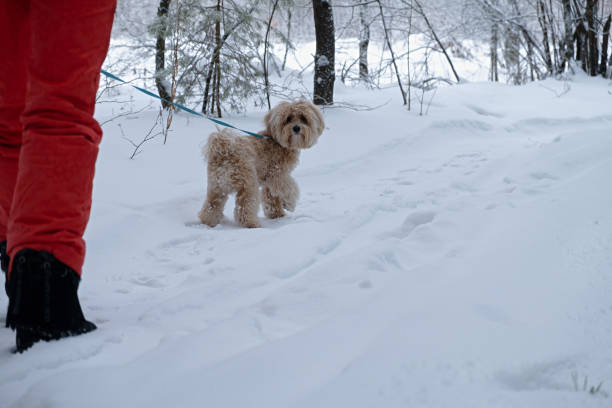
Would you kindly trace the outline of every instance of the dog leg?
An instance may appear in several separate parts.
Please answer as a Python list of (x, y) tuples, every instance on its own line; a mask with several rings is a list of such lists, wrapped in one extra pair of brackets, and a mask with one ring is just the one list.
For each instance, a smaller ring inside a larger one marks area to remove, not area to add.
[(284, 175), (274, 179), (268, 183), (271, 195), (278, 198), (280, 201), (280, 206), (286, 210), (294, 212), (299, 195), (299, 187), (293, 178), (289, 175)]
[(283, 184), (284, 188), (282, 190), (281, 201), (283, 208), (289, 211), (293, 212), (297, 204), (297, 201), (299, 197), (299, 188), (296, 182), (292, 177), (288, 175), (285, 179)]
[(262, 193), (263, 207), (264, 213), (267, 218), (274, 219), (282, 217), (285, 215), (281, 201), (282, 200), (278, 197), (273, 196), (269, 188), (264, 186)]
[(223, 217), (223, 210), (228, 197), (228, 195), (223, 192), (210, 187), (207, 193), (207, 198), (201, 210), (198, 214), (201, 222), (209, 226), (214, 227), (219, 224)]
[(257, 228), (261, 226), (257, 214), (259, 203), (259, 190), (256, 184), (248, 184), (237, 189), (236, 202), (234, 213), (235, 220), (241, 225), (248, 228)]

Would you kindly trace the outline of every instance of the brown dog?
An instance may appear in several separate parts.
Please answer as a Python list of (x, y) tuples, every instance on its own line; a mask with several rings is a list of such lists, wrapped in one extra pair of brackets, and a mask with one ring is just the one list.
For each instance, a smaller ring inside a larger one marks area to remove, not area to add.
[(223, 217), (223, 209), (229, 194), (236, 192), (234, 216), (237, 222), (244, 227), (253, 228), (261, 226), (257, 215), (260, 199), (260, 186), (262, 190), (263, 208), (266, 217), (274, 219), (285, 215), (284, 210), (294, 211), (299, 194), (298, 186), (290, 174), (297, 164), (300, 150), (312, 147), (317, 141), (324, 128), (323, 118), (318, 108), (306, 100), (292, 103), (282, 102), (268, 112), (265, 118), (266, 131), (260, 132), (264, 139), (240, 136), (228, 129), (211, 134), (204, 150), (204, 154), (208, 162), (207, 172), (208, 176), (207, 198), (199, 214), (201, 222), (212, 227), (216, 226)]

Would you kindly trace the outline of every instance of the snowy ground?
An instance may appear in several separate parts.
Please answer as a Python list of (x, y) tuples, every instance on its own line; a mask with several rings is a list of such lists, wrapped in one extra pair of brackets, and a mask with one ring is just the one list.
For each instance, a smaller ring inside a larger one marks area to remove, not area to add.
[[(23, 355), (10, 354), (14, 333), (0, 329), (0, 407), (311, 407), (609, 407), (612, 403), (612, 189), (612, 97), (609, 82), (578, 77), (566, 83), (551, 80), (522, 87), (477, 83), (439, 89), (426, 117), (403, 110), (397, 89), (374, 91), (338, 87), (338, 101), (384, 107), (369, 112), (335, 108), (325, 110), (327, 128), (318, 145), (305, 153), (294, 175), (303, 191), (296, 212), (279, 221), (264, 220), (262, 229), (241, 230), (231, 218), (232, 204), (226, 208), (226, 220), (214, 230), (198, 224), (196, 215), (203, 201), (206, 179), (200, 149), (212, 127), (209, 122), (178, 115), (166, 146), (159, 138), (148, 143), (136, 160), (129, 160), (131, 149), (118, 128), (135, 140), (142, 138), (155, 119), (156, 108), (104, 124), (105, 134), (98, 165), (91, 222), (87, 232), (88, 254), (80, 293), (86, 314), (100, 329), (78, 338), (39, 344)], [(247, 116), (227, 118), (243, 128), (259, 130), (263, 112), (250, 112)], [(114, 116), (110, 105), (100, 105), (97, 115), (101, 122)], [(588, 391), (604, 381), (598, 393)]]

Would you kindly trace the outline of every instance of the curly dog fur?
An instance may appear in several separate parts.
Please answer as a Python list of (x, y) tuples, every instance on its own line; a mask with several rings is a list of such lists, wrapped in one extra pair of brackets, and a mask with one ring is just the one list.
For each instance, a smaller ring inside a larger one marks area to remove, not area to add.
[(312, 147), (316, 143), (324, 128), (323, 118), (318, 108), (308, 101), (282, 102), (268, 112), (265, 118), (266, 129), (259, 133), (265, 138), (243, 137), (230, 130), (226, 129), (211, 134), (204, 150), (207, 165), (208, 183), (206, 200), (199, 214), (201, 222), (212, 227), (216, 226), (223, 219), (223, 209), (230, 193), (236, 193), (236, 201), (234, 213), (235, 220), (244, 227), (255, 228), (261, 226), (257, 214), (260, 201), (260, 186), (265, 216), (272, 219), (284, 216), (285, 210), (294, 211), (299, 194), (299, 187), (290, 174), (298, 163), (300, 150)]

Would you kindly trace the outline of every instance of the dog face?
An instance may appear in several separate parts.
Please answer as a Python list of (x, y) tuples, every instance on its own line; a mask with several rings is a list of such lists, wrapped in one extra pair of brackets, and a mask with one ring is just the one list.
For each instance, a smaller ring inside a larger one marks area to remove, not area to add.
[(288, 149), (304, 149), (312, 147), (317, 141), (325, 126), (322, 115), (317, 107), (308, 101), (300, 101), (291, 103), (287, 102), (282, 102), (267, 113), (265, 120), (267, 133), (278, 143), (282, 146)]

